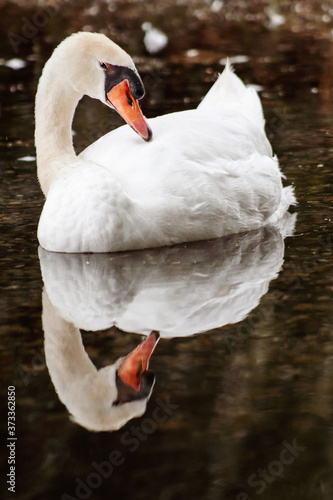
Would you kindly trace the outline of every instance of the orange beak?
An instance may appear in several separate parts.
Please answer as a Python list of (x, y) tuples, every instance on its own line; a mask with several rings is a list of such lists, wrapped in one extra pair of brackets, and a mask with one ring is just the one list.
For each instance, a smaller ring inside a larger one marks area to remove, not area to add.
[(152, 140), (152, 131), (143, 115), (137, 100), (132, 96), (129, 85), (128, 80), (126, 79), (111, 88), (111, 89), (107, 94), (107, 100), (123, 118), (133, 129), (136, 132), (146, 141)]
[(117, 371), (118, 377), (126, 384), (132, 387), (139, 392), (142, 374), (148, 369), (149, 361), (151, 355), (158, 341), (160, 336), (158, 332), (152, 331), (148, 337), (125, 358), (121, 363)]

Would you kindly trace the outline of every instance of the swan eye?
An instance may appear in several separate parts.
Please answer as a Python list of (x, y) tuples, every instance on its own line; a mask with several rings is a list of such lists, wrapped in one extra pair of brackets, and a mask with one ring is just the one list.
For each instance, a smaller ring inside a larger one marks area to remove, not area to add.
[(101, 68), (106, 69), (107, 69), (107, 67), (106, 63), (102, 62), (99, 63)]

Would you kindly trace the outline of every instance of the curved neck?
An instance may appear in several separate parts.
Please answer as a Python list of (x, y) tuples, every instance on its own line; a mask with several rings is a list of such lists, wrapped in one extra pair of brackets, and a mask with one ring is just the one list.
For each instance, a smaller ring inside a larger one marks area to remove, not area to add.
[(38, 87), (35, 104), (35, 140), (37, 159), (37, 170), (38, 178), (43, 192), (46, 196), (50, 187), (60, 171), (69, 164), (74, 162), (76, 157), (72, 142), (71, 126), (76, 106), (82, 96), (61, 79), (62, 74), (61, 69), (51, 65), (52, 58), (45, 66)]
[(73, 384), (76, 386), (84, 381), (84, 378), (88, 376), (95, 376), (97, 372), (95, 365), (93, 364), (85, 350), (82, 340), (80, 330), (71, 323), (62, 318), (58, 311), (52, 304), (44, 288), (42, 297), (43, 301), (43, 311), (42, 318), (45, 341), (45, 352), (46, 362), (52, 379), (60, 398), (65, 401), (69, 398), (65, 395), (69, 395)]

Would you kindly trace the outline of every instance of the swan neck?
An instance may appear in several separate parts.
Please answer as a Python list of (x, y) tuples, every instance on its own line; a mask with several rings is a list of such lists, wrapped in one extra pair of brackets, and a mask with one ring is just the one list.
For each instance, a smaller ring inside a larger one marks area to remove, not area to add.
[(60, 78), (63, 74), (60, 68), (56, 68), (51, 58), (45, 66), (42, 75), (40, 79), (36, 96), (35, 109), (35, 140), (37, 160), (37, 172), (39, 181), (43, 192), (47, 194), (52, 183), (57, 177), (60, 171), (68, 165), (75, 162), (76, 157), (72, 141), (72, 123), (75, 110), (78, 102), (82, 96), (69, 85)]

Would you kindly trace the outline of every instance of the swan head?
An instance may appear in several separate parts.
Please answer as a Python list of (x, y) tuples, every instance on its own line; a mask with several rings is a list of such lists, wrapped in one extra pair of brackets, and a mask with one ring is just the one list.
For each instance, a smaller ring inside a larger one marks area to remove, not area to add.
[(116, 110), (122, 117), (146, 142), (152, 138), (152, 131), (142, 113), (138, 101), (144, 97), (145, 91), (143, 84), (132, 59), (126, 52), (104, 35), (98, 33), (80, 32), (67, 37), (55, 50), (51, 60), (58, 59), (62, 78), (66, 79), (66, 84), (71, 86), (78, 94), (87, 95), (92, 98), (98, 99), (103, 103)]
[(106, 431), (117, 430), (126, 424), (129, 420), (143, 415), (155, 382), (155, 376), (148, 368), (150, 358), (160, 336), (158, 332), (154, 331), (125, 357), (119, 359), (114, 363), (84, 377), (82, 385), (76, 387), (66, 405), (71, 414), (71, 420), (91, 431)]

